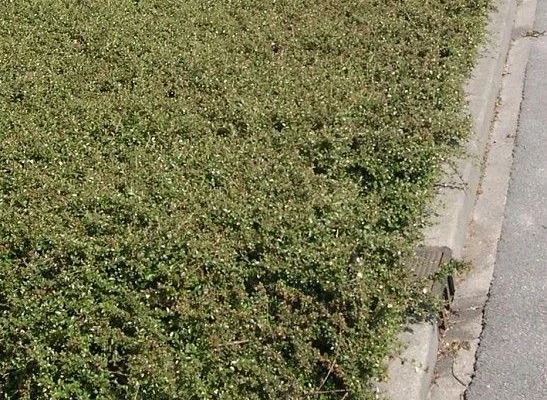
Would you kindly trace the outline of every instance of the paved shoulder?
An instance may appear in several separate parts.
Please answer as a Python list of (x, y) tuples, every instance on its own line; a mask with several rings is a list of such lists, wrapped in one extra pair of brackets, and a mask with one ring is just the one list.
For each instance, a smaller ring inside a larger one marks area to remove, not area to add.
[(537, 6), (535, 30), (528, 33), (534, 37), (527, 72), (512, 174), (507, 201), (504, 224), (496, 261), (494, 276), (485, 313), (484, 327), (477, 358), (476, 373), (467, 394), (467, 400), (542, 400), (547, 398), (547, 301), (545, 295), (545, 288), (547, 281), (547, 35), (547, 0), (539, 0)]

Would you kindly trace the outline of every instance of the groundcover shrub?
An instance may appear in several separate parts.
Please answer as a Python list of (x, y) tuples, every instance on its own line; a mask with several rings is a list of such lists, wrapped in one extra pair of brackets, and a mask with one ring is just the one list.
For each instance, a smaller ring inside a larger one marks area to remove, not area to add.
[(3, 1), (0, 5), (0, 397), (9, 399), (372, 399), (369, 380), (383, 376), (384, 364), (402, 322), (419, 300), (419, 288), (410, 278), (403, 264), (419, 237), (424, 211), (440, 164), (470, 128), (462, 111), (461, 85), (469, 71), (486, 7), (486, 0), (249, 1), (165, 0)]

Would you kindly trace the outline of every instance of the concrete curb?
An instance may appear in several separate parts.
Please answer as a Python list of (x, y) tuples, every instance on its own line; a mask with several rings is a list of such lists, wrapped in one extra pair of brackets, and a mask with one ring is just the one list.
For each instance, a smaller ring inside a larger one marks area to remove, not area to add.
[(488, 36), (489, 42), (482, 50), (477, 64), (465, 89), (469, 103), (468, 107), (473, 120), (474, 135), (466, 146), (467, 157), (456, 161), (457, 171), (448, 171), (439, 189), (436, 215), (432, 220), (432, 226), (425, 230), (425, 244), (435, 246), (447, 246), (452, 250), (454, 259), (461, 258), (463, 248), (480, 178), (482, 163), (498, 96), (507, 53), (509, 48), (516, 12), (517, 0), (498, 0), (497, 9), (491, 15), (488, 27)]
[[(472, 117), (474, 133), (466, 146), (467, 157), (455, 161), (456, 171), (447, 170), (441, 185), (434, 208), (436, 212), (432, 220), (432, 225), (424, 231), (425, 245), (434, 246), (445, 246), (451, 249), (454, 258), (458, 259), (462, 257), (467, 231), (467, 227), (471, 219), (480, 179), (482, 161), (485, 153), (492, 120), (495, 116), (495, 109), (506, 59), (511, 40), (518, 0), (499, 0), (493, 5), (497, 8), (490, 14), (487, 34), (488, 44), (481, 50), (479, 59), (465, 88), (469, 104), (469, 110)], [(438, 332), (436, 324), (425, 322), (409, 326), (408, 332), (402, 333), (400, 340), (407, 345), (402, 354), (390, 362), (388, 369), (389, 380), (385, 383), (378, 384), (377, 388), (390, 400), (426, 400), (432, 380), (438, 349)]]
[(487, 154), (484, 160), (479, 192), (473, 210), (473, 217), (469, 225), (463, 258), (472, 265), (472, 269), (458, 279), (457, 289), (452, 304), (445, 331), (440, 336), (439, 347), (440, 351), (435, 368), (434, 379), (429, 394), (429, 400), (462, 400), (475, 375), (477, 351), (482, 337), (484, 311), (489, 295), (497, 258), (497, 251), (505, 218), (505, 207), (512, 168), (515, 139), (519, 131), (520, 113), (524, 96), (525, 80), (531, 48), (536, 38), (528, 34), (533, 31), (536, 14), (536, 0), (520, 0), (517, 10), (516, 19), (497, 104), (496, 109), (496, 117), (493, 122), (487, 146)]

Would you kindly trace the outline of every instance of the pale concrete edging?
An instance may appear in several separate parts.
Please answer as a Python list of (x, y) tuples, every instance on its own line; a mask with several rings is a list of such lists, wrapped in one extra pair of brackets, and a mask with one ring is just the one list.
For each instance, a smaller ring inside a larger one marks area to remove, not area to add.
[[(495, 109), (514, 24), (518, 0), (497, 0), (494, 5), (495, 9), (490, 15), (487, 33), (488, 42), (481, 52), (477, 63), (465, 88), (473, 123), (474, 133), (466, 146), (467, 157), (455, 161), (456, 171), (447, 170), (444, 178), (440, 184), (432, 225), (424, 231), (425, 245), (432, 246), (445, 246), (451, 249), (454, 259), (461, 259), (467, 231), (476, 197), (481, 173), (481, 165), (485, 151), (492, 121), (495, 115)], [(399, 357), (393, 359), (388, 366), (388, 381), (376, 385), (377, 389), (390, 400), (426, 400), (432, 380), (438, 350), (438, 335), (437, 324), (424, 322), (409, 326), (408, 331), (401, 334), (400, 341), (406, 344), (406, 348)]]

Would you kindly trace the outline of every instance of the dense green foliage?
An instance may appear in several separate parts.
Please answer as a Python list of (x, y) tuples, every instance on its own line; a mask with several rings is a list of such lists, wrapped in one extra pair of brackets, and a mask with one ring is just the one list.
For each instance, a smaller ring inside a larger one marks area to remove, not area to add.
[(6, 399), (365, 399), (371, 397), (369, 378), (381, 376), (396, 333), (417, 296), (403, 262), (418, 238), (424, 210), (441, 162), (468, 131), (461, 88), (472, 64), (476, 40), (480, 39), (487, 0), (313, 0), (225, 0), (31, 0), (0, 2), (0, 397)]

